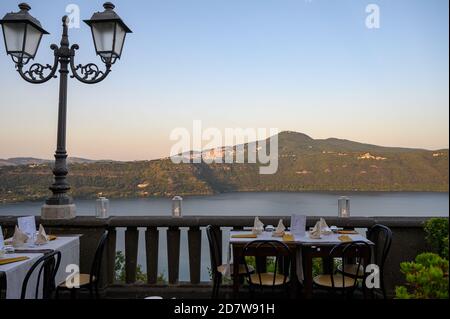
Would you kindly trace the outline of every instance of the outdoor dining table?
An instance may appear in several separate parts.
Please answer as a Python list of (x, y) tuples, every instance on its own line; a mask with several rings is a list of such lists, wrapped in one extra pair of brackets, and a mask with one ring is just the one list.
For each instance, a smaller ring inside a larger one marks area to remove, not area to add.
[[(303, 282), (303, 291), (304, 297), (308, 299), (312, 298), (313, 286), (313, 258), (327, 258), (332, 248), (338, 244), (343, 243), (339, 238), (340, 234), (333, 233), (329, 235), (322, 235), (320, 239), (311, 239), (307, 231), (304, 236), (294, 236), (294, 240), (290, 241), (283, 241), (283, 237), (273, 237), (271, 232), (264, 232), (255, 238), (234, 238), (233, 235), (238, 235), (249, 234), (249, 231), (230, 231), (229, 243), (232, 251), (233, 274), (239, 273), (239, 264), (242, 263), (243, 250), (246, 244), (255, 240), (274, 240), (284, 242), (290, 249), (292, 253), (291, 272), (291, 281), (296, 286), (299, 282)], [(372, 246), (375, 245), (365, 237), (359, 234), (346, 234), (354, 241), (363, 241)], [(239, 276), (233, 276), (233, 294), (235, 298), (239, 295), (240, 280)], [(367, 257), (368, 252), (363, 252)], [(324, 263), (325, 268), (327, 263)]]
[[(4, 265), (0, 265), (0, 288), (4, 291), (6, 299), (20, 299), (23, 281), (28, 271), (37, 260), (45, 254), (50, 252), (57, 251), (61, 251), (61, 263), (55, 279), (56, 285), (58, 285), (66, 280), (67, 276), (72, 274), (66, 272), (66, 267), (73, 264), (79, 266), (80, 246), (79, 235), (71, 236), (57, 236), (56, 240), (50, 241), (43, 245), (24, 246), (20, 248), (15, 249), (14, 253), (9, 253), (4, 256), (5, 258), (24, 257), (28, 257), (28, 259), (21, 261)], [(37, 270), (30, 279), (29, 286), (27, 293), (26, 298), (33, 298), (34, 293), (37, 281)]]

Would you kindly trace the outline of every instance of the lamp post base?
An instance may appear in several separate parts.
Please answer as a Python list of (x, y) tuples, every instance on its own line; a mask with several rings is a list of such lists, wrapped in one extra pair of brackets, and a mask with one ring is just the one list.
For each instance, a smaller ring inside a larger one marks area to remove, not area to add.
[(63, 205), (52, 205), (44, 204), (41, 209), (41, 218), (49, 220), (50, 219), (55, 220), (68, 219), (72, 219), (76, 217), (76, 208), (75, 204)]

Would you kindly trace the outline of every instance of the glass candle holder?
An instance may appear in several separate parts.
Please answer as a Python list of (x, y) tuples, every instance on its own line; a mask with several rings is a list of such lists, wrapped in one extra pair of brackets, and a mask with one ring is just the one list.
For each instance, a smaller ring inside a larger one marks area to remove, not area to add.
[(174, 196), (172, 200), (172, 216), (175, 217), (182, 217), (182, 204), (183, 198), (180, 196)]
[(350, 217), (350, 199), (347, 197), (343, 196), (339, 198), (338, 203), (338, 216), (343, 218)]
[(109, 200), (105, 197), (101, 197), (96, 200), (96, 218), (98, 218), (103, 219), (108, 218), (109, 210)]

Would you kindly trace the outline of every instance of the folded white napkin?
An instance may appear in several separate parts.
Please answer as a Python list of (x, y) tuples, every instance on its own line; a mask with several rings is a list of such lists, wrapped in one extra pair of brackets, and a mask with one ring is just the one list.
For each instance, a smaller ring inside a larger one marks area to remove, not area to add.
[(42, 224), (40, 224), (38, 233), (37, 235), (35, 244), (40, 245), (46, 244), (48, 241), (48, 237)]
[(254, 224), (253, 229), (252, 227), (252, 232), (257, 235), (261, 234), (264, 230), (264, 224), (260, 221), (258, 217), (255, 217)]
[(320, 221), (317, 221), (313, 229), (309, 232), (309, 237), (312, 239), (319, 239), (321, 238)]
[(321, 235), (330, 235), (332, 232), (330, 228), (328, 226), (324, 218), (320, 218), (320, 220), (315, 224), (314, 229), (309, 232), (309, 237), (313, 239), (320, 239), (321, 237)]
[(24, 233), (23, 233), (16, 225), (15, 230), (12, 240), (12, 246), (15, 247), (20, 247), (24, 245), (28, 240), (28, 236)]
[(282, 237), (284, 236), (286, 227), (284, 225), (282, 219), (280, 219), (277, 228), (275, 230), (272, 234), (273, 237)]
[(325, 235), (329, 235), (333, 232), (332, 231), (324, 219), (325, 218), (321, 218), (319, 222), (320, 222), (320, 228), (321, 234)]

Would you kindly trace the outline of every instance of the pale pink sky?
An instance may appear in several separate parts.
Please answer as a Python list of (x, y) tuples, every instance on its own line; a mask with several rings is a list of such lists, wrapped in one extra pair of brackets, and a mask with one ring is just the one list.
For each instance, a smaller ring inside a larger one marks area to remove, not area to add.
[[(202, 120), (205, 127), (227, 128), (273, 128), (302, 132), (314, 138), (334, 137), (381, 145), (432, 149), (449, 148), (449, 82), (448, 1), (434, 0), (419, 0), (377, 1), (381, 11), (381, 29), (368, 29), (365, 25), (367, 0), (319, 1), (273, 1), (245, 0), (211, 1), (207, 0), (137, 1), (115, 0), (116, 10), (135, 32), (127, 38), (121, 60), (113, 66), (113, 71), (104, 82), (91, 86), (69, 81), (67, 141), (69, 155), (85, 158), (127, 160), (150, 159), (168, 156), (173, 143), (169, 139), (170, 132), (177, 127), (191, 129), (193, 120)], [(0, 158), (23, 156), (51, 158), (55, 151), (58, 91), (58, 80), (43, 85), (32, 85), (22, 80), (15, 70), (11, 59), (7, 57), (2, 39), (0, 45)], [(43, 39), (36, 61), (49, 64), (52, 60), (49, 44), (59, 42), (61, 17), (70, 1), (30, 0), (31, 12), (52, 33)], [(70, 29), (70, 42), (81, 44), (76, 63), (100, 62), (95, 55), (90, 32), (83, 24), (81, 29)], [(101, 1), (77, 0), (83, 20), (101, 8)], [(17, 9), (17, 0), (1, 0), (0, 15)], [(136, 10), (143, 5), (147, 10)]]

